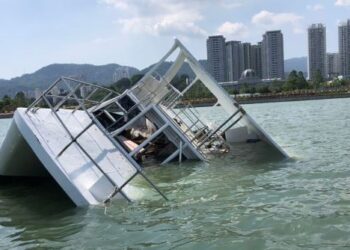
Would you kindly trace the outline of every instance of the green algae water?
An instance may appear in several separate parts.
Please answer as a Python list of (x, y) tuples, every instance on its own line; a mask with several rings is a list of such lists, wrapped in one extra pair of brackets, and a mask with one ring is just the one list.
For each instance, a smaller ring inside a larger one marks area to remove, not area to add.
[[(345, 249), (350, 247), (350, 99), (326, 100), (245, 105), (246, 109), (258, 122), (286, 151), (292, 158), (288, 160), (275, 160), (260, 143), (245, 146), (239, 150), (232, 149), (230, 156), (212, 158), (211, 163), (197, 162), (187, 162), (180, 165), (157, 166), (146, 169), (147, 174), (165, 193), (170, 201), (166, 202), (157, 196), (149, 187), (140, 181), (139, 185), (143, 191), (140, 200), (130, 204), (124, 201), (114, 202), (107, 208), (100, 206), (85, 208), (75, 208), (72, 204), (52, 181), (33, 180), (29, 182), (1, 180), (0, 189), (0, 249), (16, 248), (21, 249), (155, 249)], [(2, 140), (11, 120), (0, 120), (0, 140)], [(212, 108), (198, 108), (200, 113), (221, 116)]]

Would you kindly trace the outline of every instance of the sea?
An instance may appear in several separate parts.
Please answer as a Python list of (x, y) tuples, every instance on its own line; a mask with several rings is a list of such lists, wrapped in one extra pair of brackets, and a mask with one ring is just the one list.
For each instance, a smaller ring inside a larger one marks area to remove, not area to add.
[[(208, 162), (192, 162), (174, 163), (164, 166), (155, 165), (145, 169), (146, 174), (168, 197), (169, 201), (165, 201), (140, 179), (135, 184), (141, 194), (139, 199), (131, 203), (122, 200), (113, 202), (107, 206), (93, 206), (86, 208), (77, 208), (72, 203), (52, 180), (0, 180), (0, 249), (219, 249), (350, 249), (350, 99), (333, 99), (295, 102), (286, 102), (244, 105), (245, 109), (286, 152), (290, 157), (286, 159), (277, 159), (271, 155), (263, 143), (233, 145), (229, 154), (213, 156)], [(196, 108), (199, 113), (212, 117), (220, 117), (220, 113), (213, 108)], [(0, 120), (0, 141), (3, 140), (11, 120)]]

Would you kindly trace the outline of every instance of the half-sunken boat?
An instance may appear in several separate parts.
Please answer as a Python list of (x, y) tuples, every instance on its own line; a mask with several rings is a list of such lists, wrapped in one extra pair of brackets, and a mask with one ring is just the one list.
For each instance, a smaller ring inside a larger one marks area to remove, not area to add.
[[(288, 157), (284, 151), (204, 69), (180, 41), (176, 40), (173, 46), (168, 52), (136, 85), (120, 94), (110, 89), (67, 77), (61, 77), (55, 82), (36, 100), (27, 108), (17, 108), (12, 123), (0, 150), (0, 176), (41, 176), (50, 175), (77, 206), (106, 203), (113, 199), (124, 197), (128, 201), (134, 200), (132, 189), (130, 182), (139, 174), (166, 200), (166, 195), (147, 177), (143, 170), (150, 158), (160, 164), (166, 164), (172, 161), (196, 160), (201, 161), (208, 160), (212, 154), (225, 153), (230, 150), (229, 144), (233, 142), (253, 142), (266, 143), (282, 157)], [(184, 101), (187, 92), (197, 84), (203, 84), (217, 100), (216, 106), (226, 115), (216, 127), (209, 127), (192, 107)], [(181, 89), (176, 88), (171, 82), (186, 61), (195, 75), (193, 80)], [(175, 53), (178, 53), (174, 62), (164, 75), (157, 73), (160, 65)]]

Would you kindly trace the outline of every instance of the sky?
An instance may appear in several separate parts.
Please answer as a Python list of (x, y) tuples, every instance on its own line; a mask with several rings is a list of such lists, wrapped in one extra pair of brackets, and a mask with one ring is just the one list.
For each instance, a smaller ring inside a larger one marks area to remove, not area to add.
[(338, 24), (350, 18), (350, 0), (202, 0), (40, 0), (0, 0), (0, 79), (7, 79), (36, 71), (42, 67), (54, 63), (86, 63), (100, 65), (111, 63), (132, 66), (142, 69), (159, 60), (171, 46), (175, 37), (181, 40), (197, 59), (206, 59), (206, 38), (210, 35), (223, 34), (227, 40), (237, 40), (254, 43), (261, 41), (263, 33), (268, 30), (281, 29), (284, 35), (284, 48), (285, 58), (307, 56), (307, 27), (313, 23), (323, 23), (327, 29), (327, 52), (334, 52), (338, 51)]

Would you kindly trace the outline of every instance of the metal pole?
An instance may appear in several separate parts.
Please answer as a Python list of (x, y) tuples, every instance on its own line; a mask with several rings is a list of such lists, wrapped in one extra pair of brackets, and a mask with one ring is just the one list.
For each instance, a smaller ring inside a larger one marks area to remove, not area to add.
[[(85, 107), (84, 103), (81, 103), (83, 109), (90, 118), (95, 124), (105, 135), (115, 147), (119, 149), (119, 151), (127, 157), (134, 167), (138, 172), (162, 197), (166, 200), (168, 200), (166, 196), (160, 191), (158, 187), (156, 187), (148, 177), (144, 174), (142, 170), (136, 162), (132, 157), (128, 157), (127, 153), (123, 147), (117, 143), (113, 137), (109, 134), (95, 117), (89, 113)], [(75, 97), (77, 96), (74, 93)], [(69, 88), (71, 87), (69, 86), (68, 86)], [(151, 107), (152, 106), (148, 107), (151, 108)]]
[(41, 96), (37, 99), (27, 108), (26, 113), (37, 104), (43, 99), (44, 95), (46, 95), (57, 83), (61, 81), (61, 78), (58, 78), (48, 89), (41, 94)]
[(84, 133), (95, 123), (91, 122), (87, 127), (82, 130), (79, 134), (74, 137), (72, 141), (67, 144), (59, 153), (57, 156), (58, 157), (60, 157), (65, 150), (71, 145)]
[[(97, 163), (82, 146), (76, 141), (75, 142), (76, 144), (81, 150), (90, 160), (100, 171), (107, 179), (108, 181), (112, 183), (113, 186), (117, 186), (115, 182), (109, 177)], [(45, 101), (49, 106), (55, 116), (56, 117), (72, 140), (75, 138), (73, 136), (62, 120), (53, 108), (53, 107), (51, 104), (44, 95), (43, 98)], [(121, 193), (125, 199), (126, 199), (130, 202), (132, 201), (121, 191)]]
[(156, 137), (166, 129), (166, 128), (170, 125), (166, 124), (164, 125), (150, 136), (144, 141), (139, 145), (132, 151), (129, 154), (130, 158), (131, 157), (137, 153), (144, 147), (149, 143)]
[(242, 115), (233, 123), (223, 131), (220, 135), (223, 136), (227, 130), (228, 130), (236, 124), (243, 118), (244, 114)]
[(197, 147), (201, 147), (204, 143), (210, 139), (210, 137), (217, 133), (221, 128), (235, 116), (240, 112), (240, 109), (238, 109), (235, 113), (231, 115), (228, 119), (223, 122), (220, 126), (210, 133), (209, 134)]
[(69, 99), (72, 94), (80, 88), (82, 84), (80, 82), (74, 89), (69, 92), (71, 93), (69, 93), (64, 97), (62, 99), (54, 108), (55, 111), (59, 110), (59, 109), (61, 106), (62, 105), (68, 100), (66, 99)]
[(103, 201), (105, 204), (109, 202), (110, 202), (110, 201), (117, 193), (121, 192), (124, 187), (135, 177), (137, 176), (138, 172), (136, 171), (125, 183), (120, 186), (121, 187), (115, 188), (115, 189), (108, 197), (107, 199)]
[(180, 140), (179, 151), (179, 163), (183, 162), (182, 161), (183, 146), (182, 140), (181, 142)]

